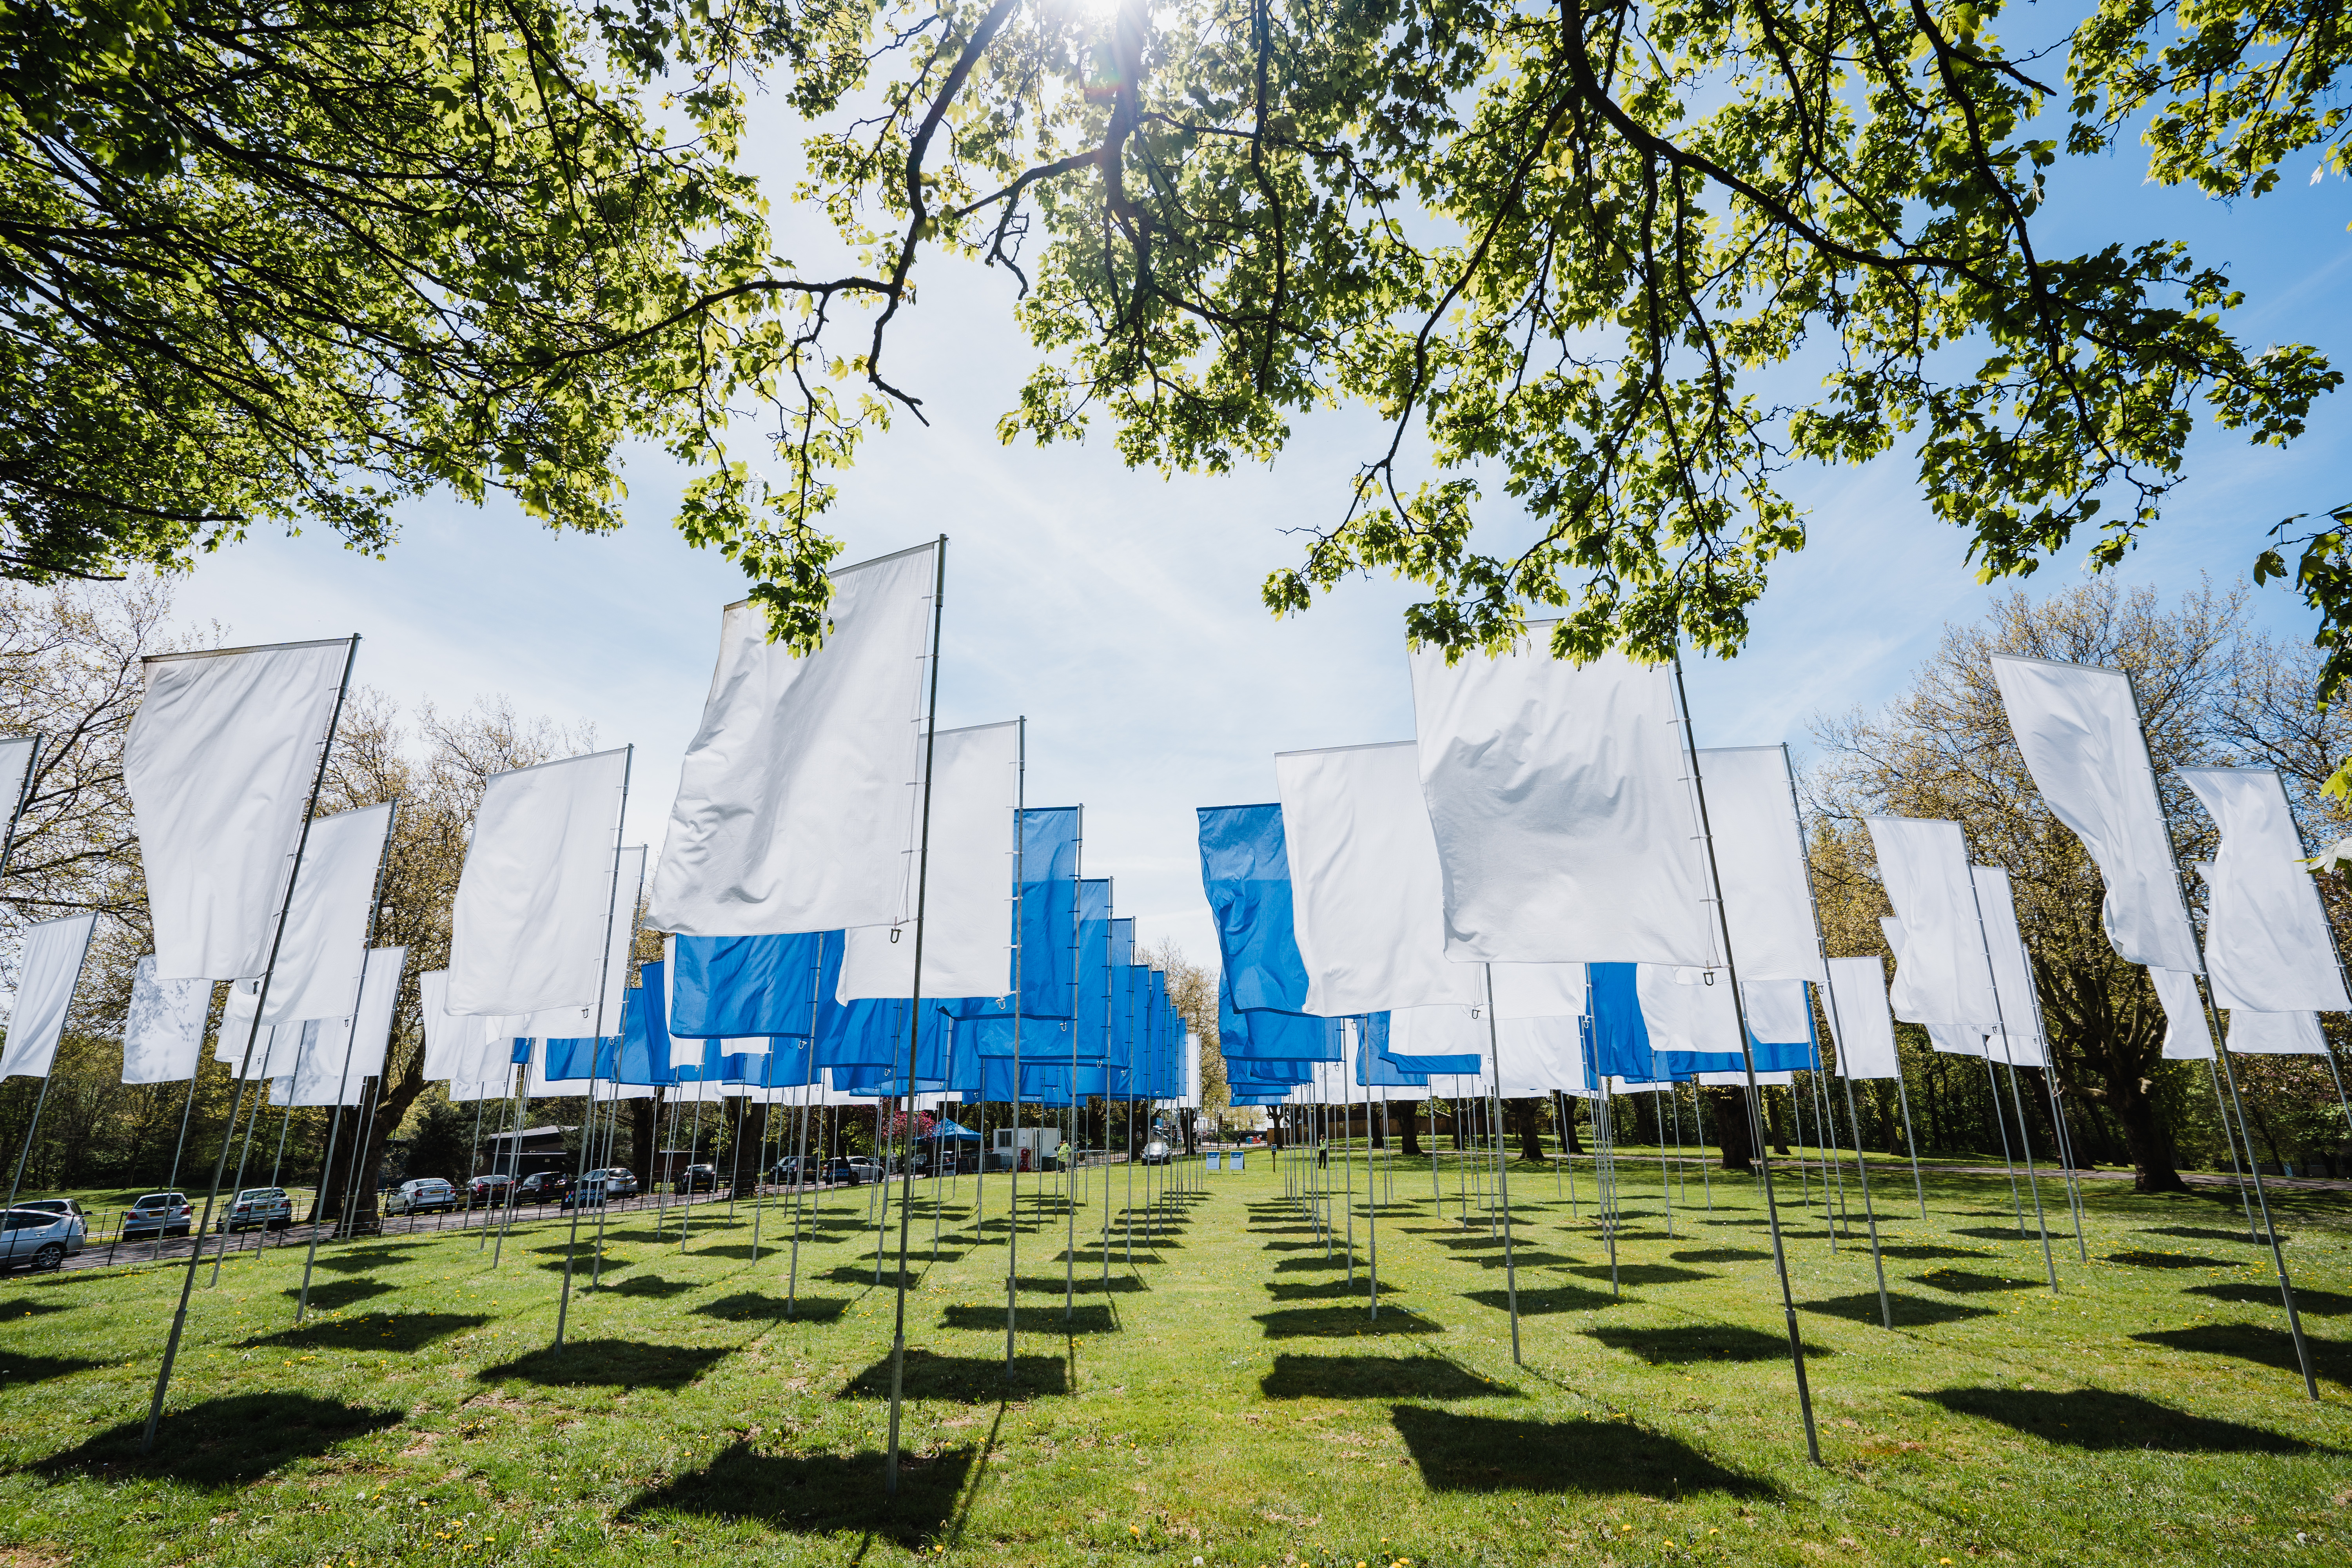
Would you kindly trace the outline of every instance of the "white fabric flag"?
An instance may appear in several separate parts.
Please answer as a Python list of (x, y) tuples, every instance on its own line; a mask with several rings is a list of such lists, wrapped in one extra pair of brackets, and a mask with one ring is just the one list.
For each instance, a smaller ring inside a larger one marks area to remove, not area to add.
[(1836, 1029), (1837, 1066), (1843, 1076), (1856, 1079), (1900, 1078), (1900, 1066), (1882, 961), (1875, 957), (1832, 958), (1828, 966)]
[(9, 1016), (5, 1049), (0, 1049), (0, 1079), (21, 1076), (42, 1078), (49, 1072), (92, 935), (97, 916), (91, 912), (27, 925), (14, 1005)]
[[(1749, 1030), (1759, 1042), (1771, 1045), (1811, 1044), (1813, 1036), (1811, 1000), (1803, 982), (1792, 980), (1763, 980), (1743, 983), (1741, 988)], [(1736, 1028), (1732, 1048), (1738, 1049)]]
[(1578, 1016), (1557, 1017), (1498, 1018), (1496, 1046), (1500, 1059), (1499, 1093), (1505, 1098), (1538, 1098), (1582, 1082), (1581, 1028)]
[(2210, 1060), (2214, 1057), (2212, 1036), (2193, 975), (2180, 972), (2151, 968), (2147, 971), (2167, 1017), (2167, 1031), (2161, 1052), (2165, 1060)]
[(388, 803), (326, 816), (312, 823), (289, 903), (286, 929), (262, 1007), (262, 1022), (272, 1025), (350, 1016), (357, 1002), (380, 867), (393, 819), (394, 805)]
[(123, 1084), (143, 1084), (184, 1080), (197, 1071), (215, 982), (202, 979), (156, 980), (154, 955), (149, 954), (138, 960), (123, 1034)]
[(1979, 1058), (1985, 1057), (1987, 1036), (1982, 1031), (1968, 1026), (1939, 1023), (1929, 1023), (1924, 1026), (1928, 1033), (1931, 1048), (1938, 1053)]
[(1305, 1012), (1337, 1016), (1426, 1005), (1484, 1004), (1485, 981), (1475, 965), (1449, 962), (1446, 955), (1443, 873), (1412, 742), (1281, 753), (1275, 760), (1292, 897), (1294, 935), (1308, 979)]
[(447, 1005), (458, 1014), (484, 1016), (594, 1007), (604, 966), (611, 918), (616, 905), (617, 830), (625, 793), (630, 752), (615, 749), (494, 774), (486, 783), (453, 906)]
[(1706, 966), (1721, 963), (1668, 667), (1642, 667), (1613, 652), (1580, 668), (1555, 658), (1539, 637), (1500, 658), (1471, 653), (1449, 668), (1441, 649), (1423, 648), (1410, 655), (1422, 780), (1443, 871), (1448, 958), (1500, 962), (1634, 962)]
[(1882, 883), (1901, 923), (1901, 940), (1890, 999), (1895, 1017), (1913, 1022), (1965, 1026), (1989, 1031), (1999, 1024), (1969, 864), (1961, 830), (1956, 823), (1944, 820), (1873, 817), (1865, 819), (1876, 853)]
[(2227, 1047), (2237, 1054), (2327, 1055), (2327, 1049), (2315, 1012), (2265, 1013), (2235, 1007), (2229, 1013)]
[(1475, 1054), (1485, 1059), (1490, 1044), (1487, 1020), (1467, 1006), (1448, 1005), (1391, 1011), (1387, 1052), (1392, 1056), (1407, 1057)]
[(1708, 822), (1736, 967), (1743, 982), (1801, 980), (1818, 984), (1825, 981), (1804, 843), (1785, 747), (1702, 749), (1697, 754)]
[[(1744, 1070), (1703, 1072), (1696, 1075), (1696, 1081), (1703, 1086), (1718, 1087), (1745, 1087), (1748, 1078)], [(1793, 1087), (1794, 1079), (1791, 1071), (1759, 1072), (1754, 1077), (1759, 1087)]]
[(2270, 769), (2182, 769), (2179, 774), (2206, 806), (2221, 833), (2220, 851), (2211, 867), (2199, 867), (2210, 888), (2204, 958), (2218, 1005), (2278, 1014), (2351, 1010), (2329, 925), (2279, 775)]
[(236, 979), (259, 974), (266, 965), (283, 890), (352, 647), (350, 638), (320, 642), (152, 658), (144, 662), (145, 694), (125, 741), (122, 773), (133, 806), (161, 978)]
[(460, 1068), (474, 1061), (478, 1054), (479, 1023), (446, 1011), (447, 971), (425, 972), (419, 975), (420, 1006), (425, 1054), (422, 1076), (428, 1080), (448, 1080)]
[(649, 924), (679, 934), (719, 936), (792, 933), (891, 923), (908, 913), (924, 706), (924, 681), (937, 563), (934, 543), (834, 573), (830, 635), (819, 652), (802, 659), (770, 640), (764, 612), (746, 602), (725, 611), (718, 666), (698, 731), (685, 757), (667, 839), (655, 873)]
[(1636, 996), (1652, 1050), (1658, 1053), (1738, 1052), (1741, 1047), (1739, 1016), (1728, 983), (1717, 972), (1714, 984), (1705, 984), (1710, 972), (1700, 968), (1642, 964), (1635, 969)]
[(645, 846), (623, 848), (605, 943), (605, 973), (603, 983), (604, 1014), (600, 1027), (594, 1004), (541, 1010), (528, 1016), (527, 1024), (515, 1032), (525, 1037), (551, 1039), (574, 1039), (614, 1037), (622, 1033), (627, 969), (636, 927), (636, 907), (641, 895), (646, 856)]
[(2200, 969), (2196, 941), (2183, 903), (2168, 835), (2128, 678), (2122, 671), (1998, 654), (1990, 662), (2029, 773), (2054, 814), (2082, 839), (2107, 883), (2102, 919), (2111, 945), (2129, 963), (2194, 973)]
[[(927, 997), (997, 997), (1010, 994), (1013, 883), (1013, 824), (1019, 798), (1021, 729), (1017, 722), (940, 731), (933, 760), (935, 784), (929, 826), (920, 994)], [(908, 890), (901, 923), (852, 927), (846, 934), (835, 1000), (903, 998), (915, 994), (914, 854), (911, 846), (903, 879)]]
[(0, 738), (0, 810), (12, 814), (9, 825), (0, 825), (0, 832), (5, 832), (13, 822), (13, 814), (22, 800), (38, 742), (37, 736), (27, 735)]
[(1587, 1012), (1588, 975), (1584, 963), (1498, 963), (1491, 966), (1494, 1003), (1499, 1019), (1527, 1018), (1580, 1017)]
[[(233, 982), (227, 993), (215, 1044), (215, 1058), (224, 1063), (232, 1077), (246, 1076), (265, 1079), (290, 1075), (299, 1040), (299, 1020), (281, 1026), (253, 1026), (259, 980)], [(248, 1051), (251, 1072), (247, 1076), (240, 1070), (248, 1065)]]
[(1990, 952), (1996, 998), (2007, 1036), (1998, 1029), (1988, 1032), (1988, 1054), (2012, 1066), (2043, 1068), (2048, 1066), (2046, 1043), (2042, 1038), (2037, 996), (2015, 909), (2013, 889), (2005, 868), (1978, 864), (1971, 868), (1986, 945)]

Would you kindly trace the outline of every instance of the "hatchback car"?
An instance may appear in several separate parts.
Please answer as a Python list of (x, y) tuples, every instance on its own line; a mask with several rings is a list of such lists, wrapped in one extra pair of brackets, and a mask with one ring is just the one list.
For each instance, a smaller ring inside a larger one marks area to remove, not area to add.
[(635, 1173), (625, 1168), (607, 1168), (600, 1173), (592, 1173), (592, 1176), (602, 1181), (608, 1196), (615, 1200), (636, 1196), (641, 1189)]
[(445, 1178), (420, 1178), (405, 1181), (384, 1200), (384, 1211), (388, 1214), (415, 1214), (447, 1211), (457, 1206), (456, 1191)]
[(516, 1203), (543, 1204), (556, 1200), (570, 1179), (566, 1173), (559, 1172), (541, 1172), (526, 1175), (517, 1189)]
[(1155, 1139), (1146, 1144), (1140, 1153), (1140, 1163), (1145, 1165), (1166, 1165), (1171, 1162), (1171, 1148), (1165, 1141)]
[(292, 1205), (289, 1196), (281, 1187), (246, 1189), (237, 1194), (219, 1223), (219, 1228), (226, 1232), (238, 1232), (259, 1228), (274, 1231), (284, 1229), (292, 1221)]
[(125, 1214), (121, 1236), (126, 1240), (163, 1236), (184, 1237), (191, 1233), (192, 1211), (185, 1195), (178, 1192), (149, 1194), (136, 1200)]
[(720, 1184), (719, 1174), (714, 1165), (708, 1163), (698, 1163), (686, 1166), (674, 1182), (672, 1191), (688, 1193), (699, 1191), (716, 1191)]
[(67, 1257), (82, 1251), (87, 1227), (79, 1215), (43, 1209), (19, 1207), (0, 1212), (0, 1268), (22, 1266), (45, 1271), (60, 1268)]
[(499, 1173), (475, 1176), (466, 1184), (469, 1205), (478, 1206), (499, 1203), (514, 1182), (509, 1174)]

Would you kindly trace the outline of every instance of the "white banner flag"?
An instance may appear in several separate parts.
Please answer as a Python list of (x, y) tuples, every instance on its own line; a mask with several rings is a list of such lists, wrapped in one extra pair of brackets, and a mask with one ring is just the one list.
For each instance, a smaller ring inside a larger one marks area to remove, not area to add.
[(2210, 1060), (2214, 1056), (2212, 1036), (2193, 974), (2153, 968), (2147, 971), (2167, 1017), (2168, 1027), (2162, 1048), (2162, 1058), (2174, 1060)]
[(1838, 1069), (1843, 1077), (1859, 1079), (1900, 1078), (1901, 1071), (1882, 960), (1874, 956), (1831, 959), (1828, 966), (1835, 1026), (1842, 1032), (1835, 1040)]
[(285, 932), (262, 1005), (262, 1021), (268, 1026), (349, 1016), (356, 1006), (381, 864), (393, 820), (394, 805), (387, 803), (330, 816), (312, 822), (289, 907)]
[(144, 1084), (185, 1080), (197, 1070), (215, 983), (205, 979), (156, 980), (154, 955), (142, 956), (135, 968), (131, 995), (124, 1025), (122, 1083)]
[(1527, 1018), (1580, 1017), (1588, 1008), (1588, 972), (1582, 963), (1498, 963), (1491, 966), (1495, 1011), (1498, 1019)]
[(265, 968), (287, 877), (353, 644), (350, 638), (331, 641), (152, 658), (144, 662), (145, 692), (123, 747), (123, 777), (133, 805), (161, 978), (236, 979), (257, 975)]
[(802, 659), (770, 640), (764, 613), (746, 602), (724, 613), (719, 662), (698, 730), (686, 754), (667, 839), (656, 866), (648, 921), (656, 929), (679, 934), (721, 936), (793, 933), (893, 923), (911, 912), (911, 865), (938, 546), (933, 543), (834, 574), (829, 637), (819, 652)]
[(8, 1019), (5, 1049), (0, 1049), (0, 1078), (47, 1076), (61, 1037), (97, 918), (94, 913), (70, 916), (27, 925), (14, 1005)]
[(1498, 658), (1472, 652), (1449, 668), (1441, 650), (1424, 647), (1410, 655), (1423, 786), (1444, 872), (1448, 957), (1502, 962), (1633, 962), (1707, 966), (1722, 963), (1668, 667), (1643, 667), (1614, 652), (1581, 668), (1552, 658), (1538, 626), (1534, 640)]
[[(0, 738), (0, 812), (14, 814), (23, 798), (34, 756), (39, 743), (37, 736), (26, 735)], [(5, 832), (9, 824), (0, 823), (0, 832)]]
[(2179, 775), (2196, 793), (2221, 831), (2221, 847), (2211, 867), (2200, 867), (2210, 889), (2205, 953), (2209, 976), (2219, 1005), (2277, 1014), (2351, 1010), (2329, 925), (2279, 775), (2270, 769), (2183, 769)]
[(1736, 966), (1742, 981), (1800, 980), (1820, 984), (1824, 979), (1804, 844), (1784, 747), (1704, 749), (1697, 752), (1708, 822)]
[(1443, 874), (1412, 742), (1276, 754), (1276, 768), (1291, 890), (1295, 939), (1308, 978), (1305, 1012), (1337, 1016), (1425, 1005), (1480, 1005), (1486, 994), (1479, 968), (1446, 959)]
[(2234, 1008), (2229, 1014), (2227, 1045), (2231, 1053), (2326, 1056), (2327, 1049), (2315, 1012), (2265, 1013)]
[(2012, 886), (2005, 868), (1978, 864), (1971, 868), (1986, 944), (1990, 952), (1996, 996), (2007, 1037), (1997, 1030), (1989, 1033), (1989, 1051), (1994, 1058), (2015, 1067), (2048, 1067), (2047, 1047), (2041, 1029), (2038, 999), (2015, 908)]
[(2053, 812), (2082, 839), (2107, 883), (2102, 919), (2111, 945), (2129, 963), (2197, 973), (2201, 968), (2128, 678), (2121, 671), (1998, 654), (1990, 660), (2010, 721), (2031, 774)]
[(301, 1107), (360, 1104), (365, 1079), (383, 1073), (406, 951), (404, 946), (370, 951), (356, 1016), (307, 1022), (294, 1071), (274, 1083), (271, 1103)]
[[(1014, 824), (1020, 781), (1020, 727), (1016, 722), (940, 731), (933, 762), (935, 786), (929, 826), (921, 993), (925, 997), (998, 997), (1011, 994)], [(902, 998), (915, 994), (912, 871), (905, 878), (910, 891), (904, 924), (854, 927), (848, 930), (835, 999)]]
[(594, 1006), (605, 964), (610, 922), (615, 907), (616, 836), (626, 784), (630, 753), (617, 749), (491, 775), (486, 784), (453, 906), (447, 1006), (455, 1013), (485, 1016)]
[(1922, 1024), (1956, 1025), (1980, 1031), (1998, 1028), (1999, 1022), (1965, 842), (1959, 826), (1950, 821), (1891, 817), (1865, 818), (1876, 853), (1882, 882), (1902, 931), (1890, 999), (1895, 1017)]

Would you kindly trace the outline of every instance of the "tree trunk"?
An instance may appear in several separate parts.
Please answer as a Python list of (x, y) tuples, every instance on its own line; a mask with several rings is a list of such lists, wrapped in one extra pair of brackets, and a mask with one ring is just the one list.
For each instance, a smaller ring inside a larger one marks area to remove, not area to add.
[(1752, 1173), (1754, 1168), (1750, 1120), (1747, 1090), (1742, 1087), (1732, 1086), (1707, 1089), (1709, 1100), (1722, 1157), (1723, 1170)]
[(1417, 1121), (1419, 1113), (1427, 1101), (1404, 1103), (1402, 1128), (1402, 1151), (1409, 1157), (1421, 1158), (1423, 1153), (1419, 1139)]
[(1507, 1101), (1510, 1116), (1517, 1123), (1520, 1142), (1520, 1156), (1524, 1161), (1540, 1164), (1549, 1163), (1542, 1142), (1542, 1101), (1530, 1098)]
[(1781, 1157), (1790, 1157), (1789, 1138), (1780, 1105), (1766, 1089), (1759, 1087), (1767, 1112), (1769, 1131), (1775, 1154)]
[(658, 1100), (655, 1097), (627, 1100), (630, 1127), (630, 1167), (643, 1192), (652, 1192), (654, 1180), (653, 1164), (656, 1129), (657, 1125)]
[(1573, 1100), (1563, 1092), (1554, 1091), (1554, 1111), (1558, 1120), (1565, 1153), (1575, 1154), (1584, 1152), (1576, 1131), (1575, 1106)]

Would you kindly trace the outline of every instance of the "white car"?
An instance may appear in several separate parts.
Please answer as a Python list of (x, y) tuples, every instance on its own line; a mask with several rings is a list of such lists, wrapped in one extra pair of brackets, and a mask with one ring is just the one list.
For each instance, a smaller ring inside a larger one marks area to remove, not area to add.
[(457, 1203), (456, 1191), (446, 1180), (439, 1178), (424, 1178), (406, 1181), (385, 1199), (384, 1207), (386, 1214), (414, 1214), (454, 1209)]
[(60, 1268), (67, 1257), (82, 1252), (86, 1235), (86, 1223), (76, 1214), (20, 1207), (0, 1212), (0, 1269), (19, 1266), (43, 1270)]

